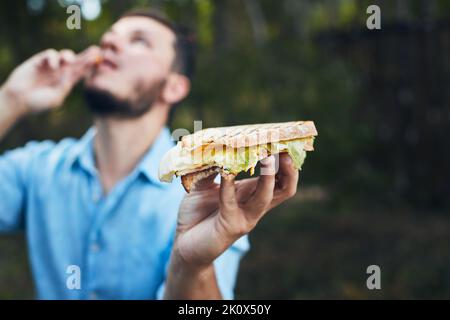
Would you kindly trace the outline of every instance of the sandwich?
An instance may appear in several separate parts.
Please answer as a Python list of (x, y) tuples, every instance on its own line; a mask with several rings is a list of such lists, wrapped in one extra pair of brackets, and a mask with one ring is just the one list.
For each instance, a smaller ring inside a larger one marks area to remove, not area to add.
[(183, 137), (176, 145), (163, 156), (159, 169), (159, 179), (163, 182), (171, 182), (174, 176), (181, 177), (183, 187), (189, 193), (202, 180), (218, 174), (229, 174), (236, 175), (242, 172), (249, 172), (252, 176), (258, 162), (267, 157), (281, 153), (288, 153), (292, 159), (296, 169), (300, 170), (306, 157), (306, 152), (314, 150), (314, 139), (318, 134), (313, 121), (297, 121), (293, 122), (246, 125), (205, 129)]

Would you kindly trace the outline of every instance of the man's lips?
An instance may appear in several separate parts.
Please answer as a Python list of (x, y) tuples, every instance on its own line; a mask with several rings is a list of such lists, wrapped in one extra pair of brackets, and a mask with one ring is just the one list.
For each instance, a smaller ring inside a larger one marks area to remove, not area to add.
[(116, 70), (118, 67), (116, 63), (110, 59), (103, 57), (98, 65), (97, 69), (102, 70)]

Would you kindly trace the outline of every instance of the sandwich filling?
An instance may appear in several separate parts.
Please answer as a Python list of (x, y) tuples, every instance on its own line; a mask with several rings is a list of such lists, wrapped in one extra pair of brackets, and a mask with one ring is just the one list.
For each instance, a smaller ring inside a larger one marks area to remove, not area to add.
[(232, 148), (222, 145), (211, 144), (202, 146), (195, 149), (187, 149), (182, 147), (180, 142), (165, 155), (161, 162), (159, 173), (160, 180), (166, 182), (171, 182), (174, 175), (181, 176), (194, 172), (207, 169), (214, 167), (218, 167), (228, 173), (237, 174), (243, 171), (250, 171), (253, 176), (255, 167), (259, 161), (271, 155), (286, 152), (290, 155), (294, 163), (295, 168), (300, 170), (306, 157), (305, 146), (313, 137), (282, 141), (248, 147), (236, 148)]

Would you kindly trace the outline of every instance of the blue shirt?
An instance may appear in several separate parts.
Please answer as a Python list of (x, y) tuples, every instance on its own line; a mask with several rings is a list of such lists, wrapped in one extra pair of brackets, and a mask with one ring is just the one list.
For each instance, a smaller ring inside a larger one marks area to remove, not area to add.
[[(95, 131), (92, 127), (81, 140), (65, 139), (58, 143), (48, 141), (28, 143), (25, 147), (10, 151), (0, 157), (0, 232), (9, 232), (25, 229), (29, 255), (37, 292), (39, 299), (154, 299), (162, 297), (168, 262), (173, 242), (179, 205), (185, 194), (180, 182), (176, 180), (170, 184), (161, 183), (158, 178), (158, 170), (160, 159), (173, 145), (169, 129), (163, 129), (156, 141), (131, 174), (116, 184), (107, 196), (102, 196), (102, 189), (94, 159), (93, 142)], [(240, 258), (249, 249), (248, 239), (244, 236), (214, 262), (218, 284), (224, 298), (232, 299)]]

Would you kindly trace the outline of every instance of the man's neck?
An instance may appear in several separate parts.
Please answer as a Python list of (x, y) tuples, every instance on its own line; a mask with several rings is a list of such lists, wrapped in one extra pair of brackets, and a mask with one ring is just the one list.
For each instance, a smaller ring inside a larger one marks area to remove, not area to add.
[(116, 183), (131, 173), (136, 166), (154, 142), (167, 121), (167, 113), (162, 107), (154, 106), (149, 112), (139, 118), (135, 119), (99, 118), (95, 119), (95, 124), (97, 131), (94, 144), (96, 164), (105, 194), (109, 193)]

